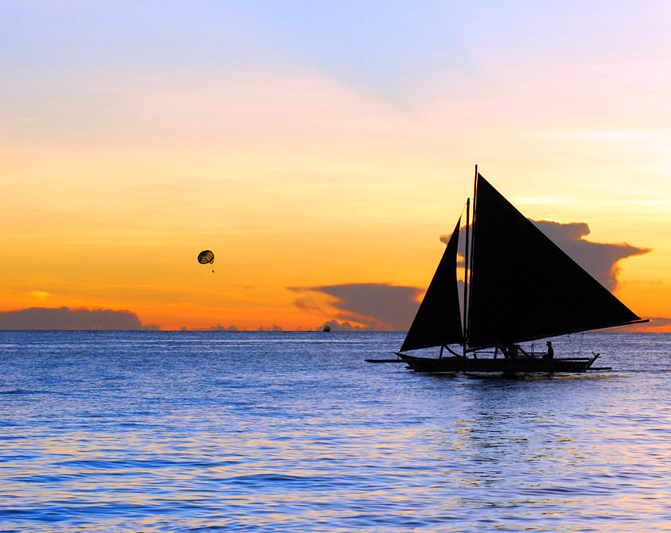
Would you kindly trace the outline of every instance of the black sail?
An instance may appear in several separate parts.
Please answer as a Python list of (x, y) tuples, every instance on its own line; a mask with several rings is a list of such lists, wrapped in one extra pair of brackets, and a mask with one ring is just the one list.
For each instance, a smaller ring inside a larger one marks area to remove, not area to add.
[(401, 351), (412, 350), (463, 342), (463, 338), (458, 294), (457, 275), (456, 269), (459, 227), (459, 221), (450, 239), (440, 262), (401, 348)]
[(527, 219), (482, 177), (478, 175), (473, 241), (473, 265), (470, 302), (469, 346), (474, 347), (493, 346), (637, 322), (639, 318), (568, 256)]

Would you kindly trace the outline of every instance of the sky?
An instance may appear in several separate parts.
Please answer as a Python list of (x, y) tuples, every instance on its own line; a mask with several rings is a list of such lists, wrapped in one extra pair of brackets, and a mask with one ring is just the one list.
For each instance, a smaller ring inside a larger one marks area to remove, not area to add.
[[(611, 252), (599, 265), (611, 290), (638, 315), (655, 319), (647, 328), (671, 332), (671, 75), (671, 5), (662, 1), (416, 1), (412, 2), (204, 1), (163, 1), (0, 0), (0, 258), (0, 311), (10, 313), (30, 308), (115, 310), (134, 313), (143, 325), (164, 328), (315, 329), (330, 321), (346, 321), (353, 328), (402, 329), (432, 275), (444, 248), (440, 238), (450, 233), (473, 186), (474, 166), (528, 218), (552, 222), (581, 248)], [(215, 252), (215, 264), (202, 266), (195, 259), (203, 248)]]

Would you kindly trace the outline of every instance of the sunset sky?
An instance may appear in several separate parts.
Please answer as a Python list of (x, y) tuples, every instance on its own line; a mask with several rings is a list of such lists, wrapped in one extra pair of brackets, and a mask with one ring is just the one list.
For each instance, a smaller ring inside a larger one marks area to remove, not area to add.
[[(492, 1), (444, 2), (174, 1), (0, 0), (0, 161), (3, 185), (0, 200), (0, 312), (36, 307), (129, 310), (145, 324), (168, 329), (212, 327), (314, 329), (333, 319), (382, 329), (399, 327), (389, 312), (392, 300), (412, 301), (428, 283), (444, 249), (440, 236), (450, 233), (473, 186), (473, 165), (528, 218), (566, 223), (586, 223), (590, 231), (573, 237), (597, 243), (628, 244), (638, 251), (615, 262), (615, 294), (638, 315), (653, 318), (654, 331), (671, 331), (671, 327), (671, 251), (671, 4), (663, 1)], [(202, 249), (215, 251), (214, 270), (195, 261)]]

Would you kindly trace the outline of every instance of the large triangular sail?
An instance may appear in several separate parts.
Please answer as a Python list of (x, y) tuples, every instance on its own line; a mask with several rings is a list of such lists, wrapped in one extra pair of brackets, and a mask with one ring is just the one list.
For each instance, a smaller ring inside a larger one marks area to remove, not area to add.
[(468, 345), (473, 348), (502, 345), (575, 332), (627, 324), (640, 321), (638, 317), (559, 248), (485, 180), (478, 174), (473, 235), (472, 268), (468, 332)]
[(401, 351), (412, 350), (463, 342), (463, 338), (459, 300), (456, 268), (460, 219), (450, 239), (440, 262), (402, 346)]

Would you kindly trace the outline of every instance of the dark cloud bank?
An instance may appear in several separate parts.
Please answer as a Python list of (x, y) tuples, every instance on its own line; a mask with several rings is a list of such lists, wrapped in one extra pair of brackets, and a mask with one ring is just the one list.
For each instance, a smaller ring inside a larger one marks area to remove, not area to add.
[[(329, 312), (319, 295), (329, 295), (333, 300), (329, 305), (337, 310), (332, 320), (326, 323), (333, 330), (397, 330), (402, 331), (408, 329), (419, 305), (418, 300), (426, 288), (399, 286), (389, 284), (362, 283), (300, 288), (291, 288), (301, 296), (295, 301), (295, 305), (305, 310), (323, 314)], [(617, 276), (620, 270), (618, 262), (626, 258), (649, 253), (650, 249), (636, 247), (625, 243), (619, 244), (610, 244), (591, 242), (583, 239), (591, 232), (587, 223), (571, 223), (565, 224), (548, 221), (531, 221), (548, 237), (610, 291), (616, 290), (617, 284)], [(427, 265), (427, 286), (439, 259), (437, 255), (436, 265)], [(654, 325), (662, 327), (667, 319), (657, 318)], [(440, 240), (446, 243), (450, 236), (442, 236)], [(351, 321), (362, 326), (352, 326)]]
[(666, 331), (667, 327), (671, 326), (671, 318), (661, 317), (645, 317), (649, 319), (649, 323), (631, 325), (623, 328), (613, 328), (613, 331), (647, 332), (662, 331)]
[[(330, 305), (337, 310), (333, 320), (324, 324), (330, 326), (334, 330), (403, 330), (408, 328), (413, 318), (417, 308), (417, 298), (422, 294), (423, 290), (415, 287), (397, 286), (380, 283), (361, 283), (303, 288), (294, 288), (290, 289), (302, 295), (294, 302), (297, 307), (309, 311), (316, 311), (322, 314), (328, 312), (319, 298), (319, 294), (327, 295), (334, 298)], [(349, 322), (354, 322), (364, 327), (352, 326)], [(341, 325), (336, 321), (346, 321)]]
[(560, 248), (610, 291), (614, 291), (617, 287), (617, 276), (620, 270), (618, 265), (620, 261), (627, 258), (646, 254), (652, 251), (648, 248), (641, 248), (624, 243), (612, 244), (592, 242), (582, 239), (591, 233), (588, 223), (577, 222), (564, 224), (550, 221), (531, 221)]
[(0, 312), (0, 330), (133, 330), (158, 329), (153, 326), (143, 326), (137, 316), (130, 311), (118, 310), (105, 310), (71, 309), (66, 307), (56, 308), (41, 308), (35, 307), (22, 310), (5, 312)]

